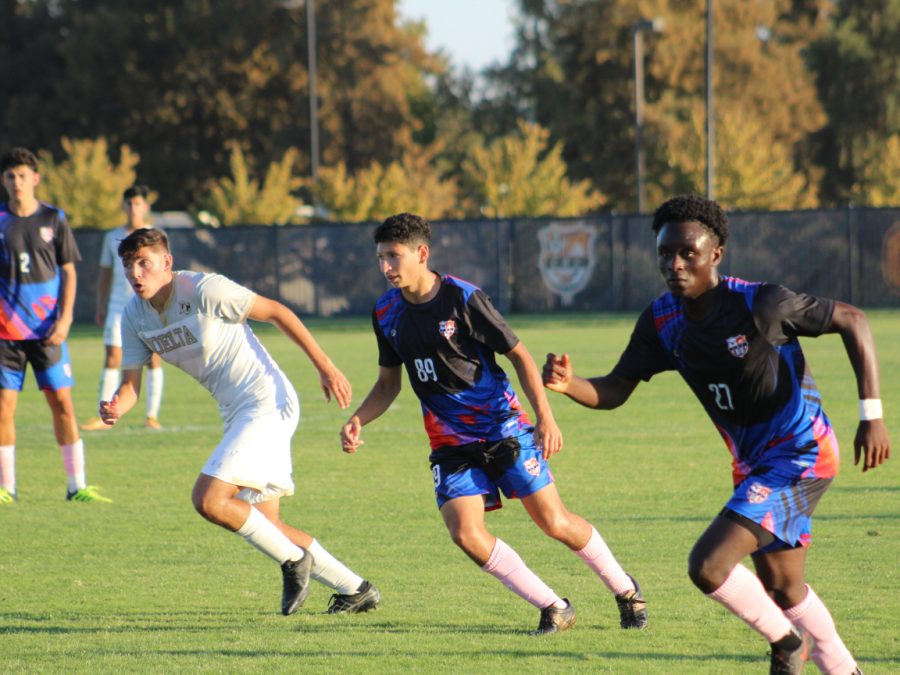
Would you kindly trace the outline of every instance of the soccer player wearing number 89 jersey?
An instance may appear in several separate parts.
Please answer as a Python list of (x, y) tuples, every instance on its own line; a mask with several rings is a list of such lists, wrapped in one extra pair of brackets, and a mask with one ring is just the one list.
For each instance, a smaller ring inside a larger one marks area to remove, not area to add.
[[(361, 444), (360, 428), (383, 414), (401, 391), (401, 368), (405, 366), (414, 392), (420, 400), (432, 450), (430, 458), (438, 507), (453, 540), (476, 564), (541, 611), (540, 623), (533, 636), (565, 630), (575, 623), (575, 609), (530, 571), (515, 551), (487, 531), (483, 512), (502, 507), (500, 491), (508, 498), (520, 498), (529, 514), (545, 533), (570, 547), (593, 570), (616, 596), (622, 629), (646, 627), (646, 607), (638, 584), (624, 572), (597, 531), (581, 517), (565, 510), (546, 460), (562, 448), (562, 437), (541, 386), (540, 375), (530, 355), (482, 291), (466, 282), (428, 270), (430, 227), (422, 218), (407, 213), (388, 218), (373, 234), (382, 271), (393, 287), (377, 303), (372, 319), (379, 347), (379, 376), (374, 388), (341, 431), (343, 450), (353, 454)], [(501, 367), (496, 362), (496, 353), (504, 354), (515, 367), (519, 381), (538, 417), (533, 425)]]
[[(609, 375), (588, 380), (575, 376), (568, 355), (549, 354), (543, 373), (545, 386), (593, 409), (612, 409), (624, 404), (638, 384), (665, 370), (677, 370), (694, 392), (723, 437), (733, 457), (735, 494), (696, 544), (689, 558), (689, 575), (697, 587), (745, 621), (772, 644), (770, 675), (799, 675), (808, 657), (827, 675), (858, 675), (858, 665), (839, 637), (829, 611), (804, 580), (806, 552), (811, 540), (811, 515), (838, 470), (838, 445), (797, 338), (840, 333), (856, 375), (861, 403), (861, 420), (854, 445), (857, 464), (864, 453), (864, 472), (889, 458), (889, 441), (881, 416), (877, 355), (865, 314), (847, 304), (793, 293), (781, 287), (718, 276), (718, 271), (728, 234), (727, 218), (717, 203), (694, 196), (682, 196), (666, 202), (653, 214), (659, 267), (669, 290), (641, 315), (625, 353)], [(752, 554), (757, 576), (740, 563)]]

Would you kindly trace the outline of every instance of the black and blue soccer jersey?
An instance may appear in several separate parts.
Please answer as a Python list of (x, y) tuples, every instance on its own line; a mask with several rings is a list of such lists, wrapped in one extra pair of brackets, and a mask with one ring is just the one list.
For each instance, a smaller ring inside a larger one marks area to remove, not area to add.
[(681, 301), (668, 293), (654, 301), (640, 316), (627, 349), (612, 372), (630, 381), (648, 380), (656, 373), (676, 369), (698, 397), (732, 453), (736, 486), (754, 469), (787, 461), (805, 475), (828, 479), (838, 473), (838, 450), (833, 430), (822, 408), (820, 396), (806, 362), (797, 337), (821, 335), (829, 326), (834, 308), (834, 301), (795, 294), (782, 287), (724, 277), (720, 279), (715, 309), (699, 323), (685, 318)]
[(37, 340), (45, 338), (58, 316), (57, 304), (60, 284), (59, 267), (70, 262), (77, 262), (81, 259), (70, 227), (63, 212), (41, 202), (36, 212), (29, 217), (19, 217), (9, 211), (8, 204), (0, 205), (0, 339), (13, 340)]
[(481, 441), (495, 441), (521, 434), (532, 429), (527, 413), (522, 408), (506, 374), (496, 363), (495, 353), (506, 354), (518, 344), (518, 339), (482, 291), (469, 283), (445, 275), (437, 295), (425, 304), (408, 303), (398, 289), (392, 289), (377, 302), (373, 315), (373, 324), (379, 347), (379, 366), (386, 367), (405, 365), (412, 387), (422, 404), (424, 418), (432, 449)]

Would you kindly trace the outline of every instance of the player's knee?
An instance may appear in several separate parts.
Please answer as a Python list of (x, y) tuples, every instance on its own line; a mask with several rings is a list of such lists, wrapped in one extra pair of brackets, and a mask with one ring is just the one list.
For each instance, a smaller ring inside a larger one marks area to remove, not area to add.
[(548, 514), (544, 514), (536, 521), (541, 530), (547, 535), (557, 540), (568, 541), (571, 537), (569, 537), (571, 526), (568, 512), (555, 511)]
[(691, 555), (688, 562), (688, 573), (691, 580), (697, 588), (706, 594), (712, 593), (722, 585), (727, 578), (730, 571), (722, 569), (713, 559), (706, 557)]
[(482, 533), (475, 528), (465, 527), (456, 527), (449, 530), (450, 537), (454, 544), (455, 544), (465, 552), (470, 553), (477, 549), (483, 537)]
[(213, 522), (219, 522), (218, 516), (221, 509), (221, 505), (220, 501), (211, 496), (210, 493), (195, 491), (192, 494), (192, 502), (195, 509), (203, 518)]

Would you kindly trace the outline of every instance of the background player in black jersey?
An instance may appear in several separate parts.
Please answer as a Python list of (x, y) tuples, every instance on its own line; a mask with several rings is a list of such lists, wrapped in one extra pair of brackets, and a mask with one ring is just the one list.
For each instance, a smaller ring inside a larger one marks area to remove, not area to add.
[(72, 321), (76, 286), (75, 263), (81, 259), (70, 228), (63, 212), (38, 201), (34, 193), (40, 179), (36, 157), (25, 148), (17, 148), (0, 157), (0, 173), (9, 197), (8, 203), (0, 206), (0, 504), (17, 500), (14, 469), (15, 437), (14, 415), (26, 368), (29, 363), (52, 411), (55, 434), (61, 449), (68, 480), (67, 499), (78, 501), (110, 501), (86, 483), (84, 449), (79, 434), (70, 392), (73, 382), (66, 340)]
[[(379, 347), (379, 376), (374, 388), (341, 431), (344, 452), (354, 453), (361, 444), (360, 428), (383, 414), (401, 391), (401, 367), (405, 365), (414, 391), (420, 399), (432, 449), (430, 458), (438, 507), (453, 541), (479, 566), (541, 611), (540, 625), (532, 636), (565, 630), (575, 623), (575, 609), (558, 596), (524, 564), (516, 552), (485, 529), (484, 511), (502, 507), (500, 489), (509, 498), (519, 498), (532, 518), (545, 533), (567, 545), (596, 573), (617, 598), (622, 628), (644, 628), (647, 623), (646, 605), (636, 582), (622, 570), (596, 529), (563, 506), (545, 460), (562, 448), (562, 436), (555, 422), (532, 357), (480, 289), (453, 277), (440, 275), (428, 269), (430, 227), (422, 218), (407, 213), (389, 218), (373, 233), (382, 271), (393, 287), (379, 301), (372, 317)], [(533, 426), (520, 404), (504, 371), (495, 363), (496, 352), (508, 357), (538, 418)]]
[[(876, 467), (889, 457), (889, 440), (881, 416), (879, 373), (875, 344), (864, 312), (840, 302), (794, 294), (779, 286), (746, 282), (717, 273), (728, 235), (727, 218), (717, 203), (694, 196), (681, 196), (665, 203), (653, 214), (659, 266), (670, 292), (655, 301), (640, 317), (626, 352), (608, 376), (586, 379), (574, 376), (569, 356), (549, 354), (543, 372), (544, 385), (592, 409), (613, 409), (625, 403), (640, 381), (666, 370), (678, 370), (703, 404), (733, 454), (735, 494), (697, 542), (689, 557), (689, 575), (697, 587), (741, 618), (773, 644), (770, 674), (798, 674), (809, 655), (823, 674), (842, 675), (861, 672), (838, 635), (828, 610), (803, 579), (813, 509), (838, 470), (837, 443), (797, 338), (840, 333), (857, 378), (861, 419), (854, 443), (856, 464), (863, 460), (863, 471)], [(745, 556), (752, 555), (757, 577), (740, 563)]]

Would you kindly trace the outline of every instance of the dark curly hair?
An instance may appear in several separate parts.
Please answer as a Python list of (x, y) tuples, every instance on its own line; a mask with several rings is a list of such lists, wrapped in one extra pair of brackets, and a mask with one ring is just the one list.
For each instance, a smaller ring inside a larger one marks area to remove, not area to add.
[(654, 211), (652, 228), (657, 234), (664, 225), (668, 223), (698, 222), (709, 230), (717, 237), (720, 247), (725, 245), (729, 235), (727, 216), (717, 202), (694, 195), (681, 195), (665, 202)]
[(150, 192), (149, 187), (142, 185), (135, 185), (125, 190), (123, 194), (123, 200), (128, 200), (137, 197), (147, 198)]
[(429, 245), (431, 237), (430, 225), (421, 217), (408, 213), (402, 213), (388, 218), (374, 230), (373, 236), (376, 244), (385, 243), (399, 243), (414, 247), (422, 245)]

